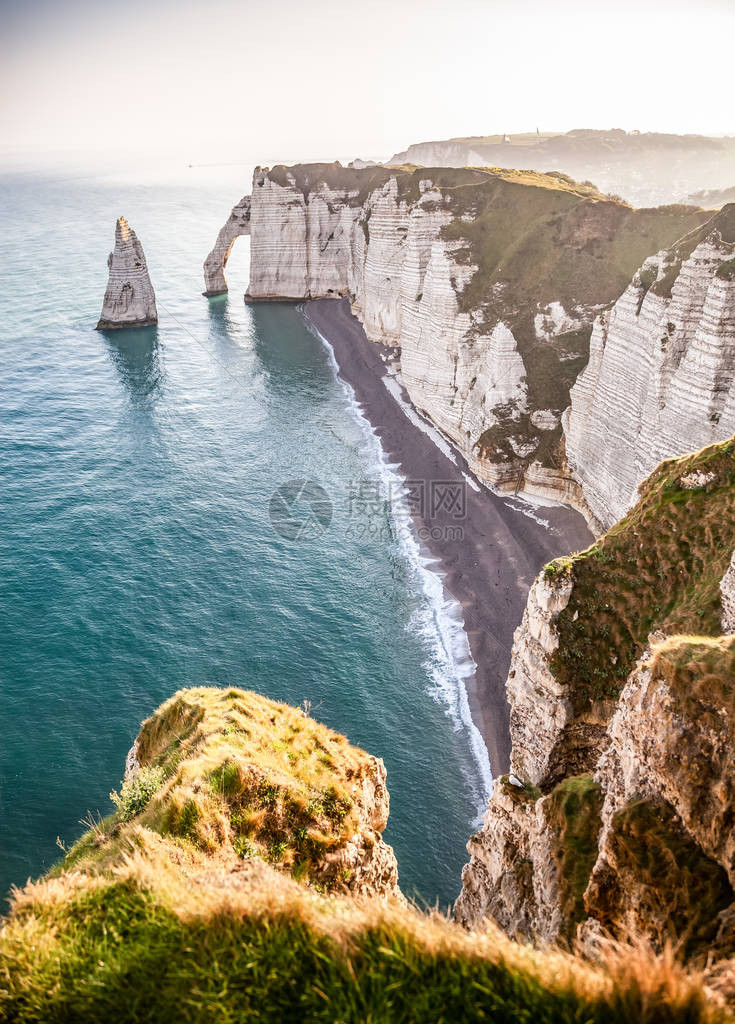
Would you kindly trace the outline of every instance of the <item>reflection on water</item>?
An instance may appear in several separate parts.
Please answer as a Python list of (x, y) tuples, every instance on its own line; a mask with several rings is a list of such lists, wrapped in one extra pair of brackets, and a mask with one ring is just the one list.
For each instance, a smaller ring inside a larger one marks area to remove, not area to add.
[(122, 381), (134, 402), (144, 402), (155, 396), (160, 389), (163, 381), (163, 374), (159, 354), (157, 325), (139, 328), (130, 328), (99, 332), (106, 338), (112, 361), (119, 374)]

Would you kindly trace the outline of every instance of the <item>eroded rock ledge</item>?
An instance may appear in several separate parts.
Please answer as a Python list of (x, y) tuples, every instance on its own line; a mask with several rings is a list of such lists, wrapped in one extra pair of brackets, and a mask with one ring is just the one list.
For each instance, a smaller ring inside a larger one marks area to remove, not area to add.
[(723, 961), (735, 955), (735, 787), (735, 638), (729, 634), (735, 539), (735, 439), (678, 460), (665, 461), (642, 486), (640, 501), (626, 518), (587, 551), (549, 564), (531, 589), (524, 619), (516, 634), (507, 689), (511, 706), (512, 774), (497, 780), (482, 829), (471, 839), (455, 916), (470, 928), (491, 917), (510, 933), (548, 942), (581, 940), (593, 952), (600, 934), (628, 941), (642, 935), (659, 948), (671, 940), (682, 957)]
[(281, 872), (325, 891), (360, 896), (399, 896), (395, 855), (381, 837), (388, 819), (389, 803), (384, 762), (350, 745), (345, 739), (298, 710), (243, 690), (200, 687), (179, 691), (145, 722), (126, 760), (124, 782), (117, 800), (119, 812), (109, 826), (86, 836), (67, 856), (65, 867), (76, 870), (103, 867), (110, 870), (123, 861), (131, 840), (143, 855), (170, 862), (170, 868), (190, 876), (214, 869), (236, 874), (244, 861), (264, 861)]

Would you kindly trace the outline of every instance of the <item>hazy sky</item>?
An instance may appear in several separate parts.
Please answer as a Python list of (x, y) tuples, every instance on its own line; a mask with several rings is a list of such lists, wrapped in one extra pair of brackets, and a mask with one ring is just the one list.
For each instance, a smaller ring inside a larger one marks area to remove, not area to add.
[(735, 109), (732, 102), (732, 42), (735, 37), (735, 0), (616, 0), (612, 2), (561, 0), (377, 0), (354, 3), (331, 0), (196, 0), (0, 0), (0, 154), (103, 155), (110, 157), (173, 155), (188, 162), (368, 157), (384, 159), (412, 141), (503, 131), (589, 127), (735, 134)]

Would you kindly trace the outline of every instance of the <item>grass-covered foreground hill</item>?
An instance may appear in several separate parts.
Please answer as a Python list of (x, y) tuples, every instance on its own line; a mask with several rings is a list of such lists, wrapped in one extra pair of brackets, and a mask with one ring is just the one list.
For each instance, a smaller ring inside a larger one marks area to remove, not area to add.
[(411, 910), (396, 890), (393, 855), (380, 836), (388, 810), (381, 763), (298, 711), (238, 689), (199, 688), (178, 693), (145, 722), (112, 816), (93, 827), (50, 875), (16, 893), (0, 938), (0, 1020), (22, 1022), (446, 1021), (621, 1022), (713, 1022), (727, 1020), (725, 1011), (698, 978), (676, 965), (670, 956), (656, 957), (642, 949), (606, 948), (594, 966), (570, 955), (519, 946), (492, 927), (473, 934), (440, 917)]

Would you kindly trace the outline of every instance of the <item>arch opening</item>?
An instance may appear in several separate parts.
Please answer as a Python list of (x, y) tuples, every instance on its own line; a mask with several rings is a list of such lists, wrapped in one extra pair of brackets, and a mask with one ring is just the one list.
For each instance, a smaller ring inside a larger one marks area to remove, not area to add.
[(223, 294), (229, 291), (224, 271), (236, 240), (241, 236), (250, 234), (250, 214), (251, 200), (250, 196), (245, 196), (232, 210), (227, 220), (219, 232), (214, 246), (206, 258), (203, 264), (205, 288), (203, 294), (207, 297)]

